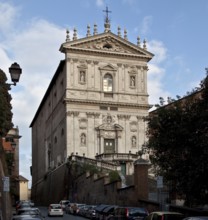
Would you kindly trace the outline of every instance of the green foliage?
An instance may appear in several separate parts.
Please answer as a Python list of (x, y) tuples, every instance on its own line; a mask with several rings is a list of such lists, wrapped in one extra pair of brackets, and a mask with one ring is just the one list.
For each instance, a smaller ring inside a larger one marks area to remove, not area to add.
[(110, 182), (119, 181), (121, 179), (119, 174), (118, 171), (110, 171), (109, 174)]
[(11, 111), (12, 107), (10, 101), (11, 103), (11, 96), (9, 93), (10, 86), (6, 84), (7, 78), (4, 72), (0, 69), (0, 137), (4, 137), (13, 126), (12, 121), (12, 113)]
[(78, 176), (87, 172), (87, 171), (91, 173), (89, 174), (98, 174), (99, 172), (98, 168), (94, 165), (86, 163), (82, 164), (77, 163), (73, 163), (72, 165), (73, 175)]
[(99, 173), (99, 171), (97, 167), (91, 164), (89, 164), (85, 163), (82, 168), (82, 169), (84, 172), (88, 171), (91, 173), (89, 174), (94, 174)]
[[(160, 98), (160, 104), (155, 112), (151, 113), (148, 119), (148, 129), (147, 133), (149, 140), (147, 146), (152, 152), (151, 159), (152, 164), (154, 165), (158, 175), (162, 175), (167, 182), (172, 185), (172, 190), (178, 194), (184, 196), (188, 205), (204, 204), (208, 204), (208, 155), (208, 81), (207, 77), (202, 81), (201, 90), (196, 92), (185, 98), (172, 102), (165, 106), (163, 98)], [(195, 98), (201, 93), (202, 98)]]

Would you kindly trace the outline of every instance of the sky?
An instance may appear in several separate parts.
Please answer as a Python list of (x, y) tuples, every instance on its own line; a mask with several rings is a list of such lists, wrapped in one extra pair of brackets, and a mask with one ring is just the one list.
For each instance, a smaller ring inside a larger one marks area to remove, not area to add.
[(66, 41), (66, 28), (70, 31), (71, 38), (75, 27), (78, 33), (78, 38), (82, 38), (86, 36), (87, 30), (87, 25), (91, 25), (91, 32), (95, 23), (98, 27), (98, 33), (104, 33), (104, 21), (105, 15), (104, 11), (107, 5), (110, 11), (109, 16), (111, 23), (111, 32), (117, 34), (117, 29), (120, 25), (122, 35), (125, 28), (127, 30), (128, 40), (132, 43), (137, 44), (138, 35), (143, 43), (144, 38), (147, 42), (147, 50), (155, 55), (149, 63), (148, 78), (148, 83), (149, 103), (153, 105), (159, 103), (159, 97), (163, 97), (166, 101), (167, 97), (175, 98), (179, 96), (183, 97), (188, 92), (199, 86), (200, 81), (206, 76), (205, 68), (208, 67), (208, 0), (157, 0), (0, 0), (0, 68), (6, 73), (9, 84), (11, 81), (8, 69), (12, 63), (16, 62), (22, 67), (22, 73), (19, 83), (10, 90), (12, 96), (13, 116), (14, 127), (18, 126), (21, 137), (20, 142), (20, 174), (29, 180), (29, 186), (31, 186), (31, 177), (30, 173), (31, 159), (31, 131), (30, 124), (35, 114), (53, 76), (59, 64), (60, 60), (64, 59), (64, 55), (59, 51), (60, 45)]

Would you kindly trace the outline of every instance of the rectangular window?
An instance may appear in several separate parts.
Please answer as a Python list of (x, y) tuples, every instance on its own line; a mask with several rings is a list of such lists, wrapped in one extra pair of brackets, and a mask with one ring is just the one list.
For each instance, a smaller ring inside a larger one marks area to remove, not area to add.
[(108, 110), (108, 107), (106, 106), (100, 106), (100, 110)]
[(118, 111), (118, 108), (116, 107), (110, 107), (110, 110), (113, 111)]
[(104, 93), (104, 97), (109, 98), (113, 98), (113, 93)]

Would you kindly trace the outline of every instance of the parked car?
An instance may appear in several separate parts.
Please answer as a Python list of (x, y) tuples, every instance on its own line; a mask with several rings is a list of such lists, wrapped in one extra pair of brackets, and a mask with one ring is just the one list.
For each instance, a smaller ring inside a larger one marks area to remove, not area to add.
[(61, 206), (64, 211), (65, 209), (65, 207), (71, 202), (68, 200), (61, 200), (59, 203)]
[(208, 220), (208, 216), (195, 216), (191, 217), (187, 217), (182, 220)]
[(95, 209), (96, 213), (96, 217), (94, 217), (98, 220), (101, 220), (103, 217), (103, 210), (107, 207), (108, 207), (110, 206), (105, 204), (101, 204), (97, 206), (96, 207)]
[(25, 208), (22, 208), (17, 210), (17, 214), (13, 215), (12, 220), (16, 220), (23, 219), (27, 220), (28, 219), (39, 219), (44, 220), (44, 217), (38, 208), (32, 208), (34, 207), (30, 208), (31, 207), (27, 208), (29, 207)]
[(79, 215), (80, 209), (81, 209), (87, 204), (75, 203), (71, 203), (70, 207), (66, 207), (66, 213), (70, 214)]
[(86, 217), (87, 214), (89, 209), (91, 206), (92, 205), (83, 205), (85, 206), (81, 206), (79, 210), (79, 215), (85, 217)]
[(60, 204), (50, 204), (48, 208), (48, 216), (62, 216), (63, 218), (64, 213), (62, 208)]
[(24, 215), (16, 215), (12, 217), (12, 220), (43, 220), (45, 219), (39, 216)]
[(114, 205), (110, 205), (108, 206), (102, 210), (103, 219), (102, 217), (103, 220), (107, 220), (109, 217), (114, 216), (115, 209), (119, 206)]
[(111, 216), (107, 219), (110, 220), (128, 220), (141, 220), (145, 219), (148, 215), (148, 211), (145, 208), (141, 207), (116, 207), (113, 216)]
[(32, 202), (25, 200), (23, 200), (16, 203), (16, 212), (18, 209), (25, 208), (30, 208), (34, 205), (30, 203)]
[(152, 212), (147, 216), (145, 220), (182, 220), (184, 217), (185, 216), (181, 213), (175, 212), (163, 211), (160, 211), (156, 212)]
[(38, 208), (31, 207), (27, 207), (25, 208), (21, 208), (17, 210), (17, 215), (27, 215), (38, 216), (42, 216), (41, 212), (40, 211)]
[(96, 218), (96, 209), (95, 211), (96, 206), (94, 205), (90, 205), (90, 207), (88, 207), (85, 217), (91, 219), (91, 220)]
[(79, 215), (80, 215), (80, 210), (84, 208), (86, 205), (87, 204), (77, 203), (76, 206), (76, 214)]
[(73, 210), (72, 212), (72, 207), (73, 203), (69, 203), (65, 205), (65, 213), (68, 214), (72, 214)]

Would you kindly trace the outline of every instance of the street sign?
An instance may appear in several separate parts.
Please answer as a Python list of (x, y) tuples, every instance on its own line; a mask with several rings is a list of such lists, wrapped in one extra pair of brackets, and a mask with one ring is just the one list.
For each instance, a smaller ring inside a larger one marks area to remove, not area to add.
[(163, 188), (163, 176), (158, 176), (157, 179), (157, 188)]
[(1, 178), (3, 179), (3, 191), (5, 192), (9, 192), (10, 190), (10, 181), (9, 177), (5, 177)]

